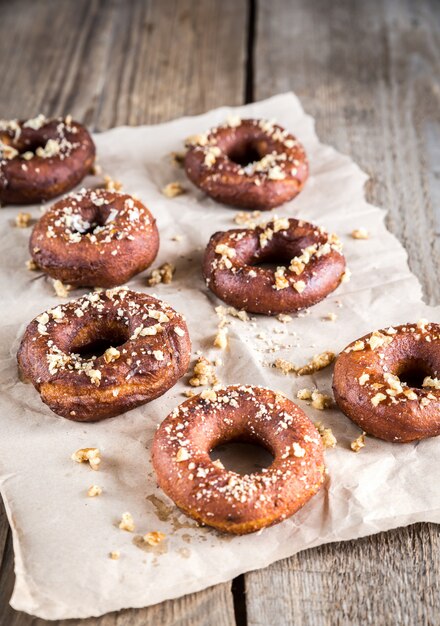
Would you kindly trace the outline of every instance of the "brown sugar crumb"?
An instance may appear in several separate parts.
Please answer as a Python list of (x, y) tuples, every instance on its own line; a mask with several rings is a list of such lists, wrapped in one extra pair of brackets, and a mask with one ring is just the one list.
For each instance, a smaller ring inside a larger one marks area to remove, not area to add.
[(120, 552), (118, 551), (111, 551), (109, 554), (109, 558), (112, 560), (119, 560), (120, 556)]
[(102, 489), (100, 486), (96, 485), (91, 485), (93, 486), (90, 486), (87, 492), (87, 496), (90, 497), (94, 497), (98, 496), (102, 494)]
[(169, 263), (165, 263), (157, 269), (153, 270), (149, 277), (147, 279), (147, 284), (150, 286), (154, 286), (161, 283), (165, 284), (169, 284), (173, 281), (173, 276), (176, 270), (175, 266)]
[(365, 448), (365, 439), (366, 433), (362, 431), (362, 434), (357, 438), (351, 442), (350, 447), (354, 452), (359, 452), (364, 446)]
[(78, 463), (88, 462), (92, 470), (98, 470), (101, 462), (100, 450), (97, 448), (82, 448), (84, 449), (79, 449), (71, 455), (72, 460)]
[(360, 229), (356, 229), (351, 232), (351, 236), (353, 239), (360, 240), (364, 240), (369, 239), (370, 234), (368, 230), (364, 228), (358, 228)]
[(163, 187), (162, 190), (162, 194), (169, 198), (173, 198), (183, 194), (186, 193), (186, 189), (178, 182), (172, 182)]
[(227, 334), (228, 336), (228, 331), (227, 327), (221, 327), (223, 328), (219, 328), (213, 343), (214, 346), (221, 349), (226, 349), (228, 343)]
[(30, 260), (27, 260), (25, 265), (27, 270), (32, 271), (37, 271), (39, 268), (37, 264), (33, 259), (28, 259)]
[(324, 448), (333, 448), (337, 445), (337, 440), (330, 428), (326, 428), (321, 422), (317, 422), (315, 425), (321, 437)]
[(59, 280), (57, 279), (53, 281), (53, 285), (55, 293), (58, 297), (64, 298), (68, 297), (69, 293), (71, 289), (71, 285), (64, 284)]
[(25, 228), (29, 227), (31, 219), (31, 214), (26, 212), (19, 212), (16, 217), (15, 220), (16, 227), (21, 228)]
[(108, 175), (104, 175), (104, 185), (106, 190), (112, 192), (116, 192), (121, 191), (122, 187), (123, 187), (121, 182), (113, 179)]
[(149, 545), (152, 546), (156, 546), (164, 540), (166, 536), (164, 533), (156, 531), (146, 533), (143, 537), (143, 541)]
[(133, 532), (135, 529), (134, 521), (132, 515), (128, 512), (124, 512), (121, 517), (121, 520), (118, 525), (119, 528), (128, 532)]
[(189, 384), (194, 387), (209, 385), (214, 385), (219, 382), (215, 371), (214, 365), (208, 360), (204, 357), (199, 357), (195, 365), (194, 364), (193, 376), (189, 379)]
[(335, 353), (330, 351), (326, 351), (318, 355), (315, 355), (309, 363), (302, 367), (298, 369), (296, 373), (300, 376), (305, 375), (309, 375), (314, 373), (326, 367), (332, 363), (336, 357)]

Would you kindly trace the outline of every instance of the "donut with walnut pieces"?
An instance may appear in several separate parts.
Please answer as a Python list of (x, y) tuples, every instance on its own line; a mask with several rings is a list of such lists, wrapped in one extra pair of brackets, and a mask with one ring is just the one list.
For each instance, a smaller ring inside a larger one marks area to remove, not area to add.
[(35, 118), (24, 121), (13, 120), (0, 122), (0, 204), (31, 204), (50, 199), (69, 191), (89, 173), (95, 160), (95, 148), (92, 138), (85, 127), (70, 118), (46, 119), (42, 114)]
[(440, 434), (440, 325), (421, 320), (415, 324), (410, 323), (373, 332), (353, 342), (342, 351), (335, 364), (333, 386), (336, 402), (341, 410), (367, 433), (384, 440), (394, 442), (410, 442)]
[(185, 157), (185, 169), (188, 177), (194, 184), (215, 200), (226, 204), (249, 209), (267, 210), (293, 199), (302, 189), (308, 176), (308, 161), (303, 147), (296, 138), (281, 127), (269, 121), (231, 117), (226, 123), (201, 135), (191, 137), (186, 141), (189, 148)]
[(18, 363), (24, 378), (30, 380), (39, 392), (42, 400), (57, 414), (76, 421), (96, 421), (114, 416), (159, 397), (174, 385), (188, 368), (191, 345), (184, 318), (163, 302), (146, 294), (118, 288), (112, 290), (91, 293), (77, 300), (53, 308), (39, 315), (27, 327), (18, 352)]
[(98, 287), (108, 288), (123, 284), (136, 274), (149, 267), (156, 257), (159, 245), (159, 235), (155, 220), (147, 208), (138, 200), (129, 195), (97, 189), (93, 190), (82, 189), (67, 196), (53, 205), (41, 218), (34, 228), (30, 240), (30, 252), (33, 259), (41, 269), (52, 277), (73, 286)]
[[(217, 232), (211, 238), (206, 249), (203, 261), (203, 273), (208, 287), (221, 299), (232, 306), (250, 312), (271, 315), (292, 312), (314, 305), (336, 289), (345, 275), (345, 260), (341, 252), (341, 245), (336, 235), (330, 235), (317, 226), (291, 218), (279, 218), (253, 229), (234, 229), (224, 232)], [(276, 270), (257, 265), (269, 263), (277, 265)]]
[[(296, 512), (320, 489), (324, 478), (323, 446), (318, 432), (301, 409), (283, 395), (267, 389), (253, 386), (231, 386), (203, 392), (180, 405), (162, 423), (156, 433), (153, 444), (152, 459), (159, 486), (186, 514), (198, 521), (222, 531), (237, 534), (249, 533), (282, 521)], [(211, 460), (209, 451), (223, 443), (236, 440), (256, 443), (268, 449), (274, 457), (272, 465), (255, 473), (243, 475), (225, 469), (222, 465)]]

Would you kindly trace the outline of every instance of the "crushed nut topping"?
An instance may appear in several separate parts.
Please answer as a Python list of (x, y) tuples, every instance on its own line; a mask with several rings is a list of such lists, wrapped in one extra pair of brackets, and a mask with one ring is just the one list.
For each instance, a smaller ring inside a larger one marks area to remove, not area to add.
[(109, 347), (104, 353), (104, 359), (106, 363), (110, 363), (117, 360), (120, 356), (120, 351), (113, 347)]
[(133, 532), (135, 529), (134, 521), (132, 515), (128, 512), (124, 512), (121, 517), (121, 520), (118, 525), (119, 528), (128, 532)]
[(30, 221), (32, 217), (30, 213), (26, 212), (19, 212), (16, 217), (15, 220), (16, 226), (19, 228), (26, 228), (30, 225)]
[(364, 240), (369, 239), (369, 231), (364, 228), (360, 228), (358, 229), (353, 230), (351, 234), (352, 238), (359, 240)]
[(357, 438), (353, 441), (352, 441), (350, 445), (351, 449), (355, 452), (359, 452), (364, 446), (365, 448), (365, 439), (366, 433), (362, 431), (362, 434)]
[(143, 541), (149, 545), (151, 546), (155, 546), (162, 542), (165, 538), (166, 536), (164, 533), (156, 531), (146, 533), (143, 537)]
[(161, 283), (165, 284), (169, 284), (173, 281), (173, 276), (176, 270), (175, 266), (170, 263), (165, 263), (158, 268), (152, 271), (150, 275), (147, 279), (147, 284), (150, 286), (154, 286)]
[(440, 379), (436, 378), (433, 378), (429, 376), (426, 376), (423, 381), (422, 386), (423, 387), (429, 387), (437, 389), (440, 389)]
[(168, 184), (162, 189), (162, 194), (169, 198), (173, 198), (183, 194), (186, 193), (186, 190), (181, 183), (177, 182), (172, 182)]
[(64, 284), (59, 280), (57, 279), (53, 281), (53, 285), (55, 293), (58, 297), (65, 298), (67, 298), (71, 289), (71, 285)]
[(218, 383), (218, 379), (215, 370), (214, 365), (204, 357), (199, 357), (195, 365), (194, 364), (193, 376), (190, 378), (189, 383), (193, 387), (210, 385), (214, 385)]
[(331, 429), (324, 426), (321, 422), (316, 422), (315, 426), (320, 434), (323, 445), (326, 448), (333, 448), (337, 445), (337, 440), (333, 433)]
[(373, 405), (373, 406), (377, 407), (379, 403), (384, 401), (387, 397), (386, 395), (380, 392), (378, 392), (375, 396), (371, 398), (371, 402)]
[(186, 448), (181, 447), (177, 452), (175, 459), (178, 462), (183, 462), (190, 459), (190, 454)]
[(72, 460), (76, 461), (77, 463), (88, 462), (92, 470), (98, 470), (101, 462), (100, 450), (97, 448), (82, 448), (84, 449), (79, 449), (71, 455)]

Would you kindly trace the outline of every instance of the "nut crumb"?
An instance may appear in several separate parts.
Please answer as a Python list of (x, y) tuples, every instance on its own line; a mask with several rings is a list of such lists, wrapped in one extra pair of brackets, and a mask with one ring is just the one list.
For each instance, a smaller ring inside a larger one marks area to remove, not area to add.
[(37, 264), (33, 259), (28, 259), (30, 260), (27, 260), (25, 265), (28, 270), (31, 271), (37, 271), (39, 268)]
[(109, 347), (104, 353), (104, 359), (106, 363), (110, 363), (117, 360), (120, 356), (120, 351), (113, 347)]
[(323, 316), (324, 321), (325, 320), (334, 322), (337, 318), (337, 315), (333, 312), (330, 312), (326, 314)]
[(151, 546), (155, 546), (162, 542), (165, 538), (166, 536), (164, 533), (156, 531), (146, 533), (143, 537), (143, 541), (149, 545)]
[(15, 220), (16, 227), (21, 228), (26, 228), (30, 225), (30, 221), (32, 217), (30, 213), (26, 212), (19, 212), (16, 217)]
[(190, 454), (186, 448), (181, 447), (177, 452), (175, 458), (176, 461), (180, 463), (185, 461), (190, 459)]
[(423, 381), (422, 386), (423, 387), (429, 387), (437, 389), (440, 389), (440, 380), (437, 378), (433, 378), (429, 376), (426, 376)]
[(221, 327), (223, 328), (219, 328), (213, 343), (214, 346), (221, 349), (226, 349), (228, 342), (227, 336), (228, 332), (228, 331), (227, 327)]
[(217, 396), (216, 392), (212, 389), (209, 389), (205, 390), (200, 393), (200, 397), (208, 402), (214, 402), (217, 400)]
[(257, 221), (261, 216), (261, 211), (253, 211), (250, 213), (242, 211), (237, 213), (234, 217), (234, 221), (236, 224), (243, 225), (249, 228), (253, 228), (257, 225)]
[(149, 277), (147, 277), (147, 285), (154, 286), (161, 283), (165, 284), (169, 284), (173, 281), (173, 276), (176, 270), (175, 266), (169, 263), (165, 263), (158, 268), (152, 271)]
[(71, 285), (65, 284), (64, 284), (59, 280), (57, 279), (53, 281), (53, 285), (55, 293), (57, 296), (63, 298), (67, 298), (71, 289)]
[(183, 167), (184, 162), (186, 153), (182, 151), (181, 152), (177, 151), (174, 151), (170, 153), (170, 157), (173, 164), (174, 165), (179, 167)]
[(326, 351), (322, 353), (314, 356), (310, 362), (304, 366), (300, 368), (296, 372), (298, 376), (309, 375), (314, 373), (323, 369), (332, 363), (336, 357), (335, 353), (330, 351)]
[(315, 425), (321, 437), (324, 448), (333, 448), (337, 445), (337, 440), (330, 428), (326, 428), (321, 422), (317, 422)]
[(71, 455), (71, 459), (79, 463), (88, 462), (92, 470), (98, 470), (101, 462), (100, 450), (97, 448), (82, 448), (84, 449), (79, 449)]
[(195, 365), (194, 364), (193, 376), (189, 379), (189, 384), (194, 387), (209, 385), (214, 385), (219, 382), (215, 371), (214, 365), (204, 357), (199, 357)]
[(87, 496), (90, 497), (94, 497), (98, 496), (102, 494), (102, 489), (100, 486), (96, 485), (91, 485), (93, 486), (90, 486), (87, 492)]
[(167, 197), (169, 198), (173, 198), (183, 194), (186, 193), (186, 189), (178, 182), (172, 182), (163, 187), (162, 190), (162, 194)]
[(303, 400), (311, 400), (312, 396), (312, 391), (306, 388), (304, 388), (297, 391), (297, 398)]
[(358, 240), (364, 240), (369, 239), (370, 235), (368, 230), (364, 228), (360, 228), (352, 231), (351, 234), (352, 238)]
[(113, 179), (108, 175), (104, 175), (104, 185), (106, 190), (112, 192), (116, 192), (121, 191), (123, 186), (121, 182)]
[(126, 512), (121, 515), (121, 520), (118, 525), (119, 528), (128, 532), (133, 532), (135, 529), (134, 521), (132, 516), (130, 512)]
[(288, 315), (288, 314), (281, 313), (277, 315), (277, 319), (282, 323), (287, 323), (293, 320), (292, 316)]
[(362, 433), (359, 437), (352, 441), (350, 445), (351, 449), (355, 452), (359, 452), (364, 446), (365, 448), (365, 437), (366, 433), (362, 431)]
[(120, 552), (118, 551), (111, 551), (109, 554), (109, 558), (113, 560), (119, 560), (120, 556)]

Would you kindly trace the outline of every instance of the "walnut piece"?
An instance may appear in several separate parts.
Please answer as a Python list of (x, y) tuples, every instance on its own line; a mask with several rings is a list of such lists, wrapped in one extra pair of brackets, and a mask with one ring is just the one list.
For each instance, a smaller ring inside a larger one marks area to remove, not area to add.
[(221, 327), (223, 328), (219, 328), (213, 343), (214, 346), (221, 349), (226, 349), (228, 342), (227, 337), (228, 331), (227, 327)]
[(162, 542), (165, 538), (166, 536), (164, 533), (156, 531), (146, 533), (143, 537), (143, 541), (149, 545), (151, 546), (155, 546)]
[(134, 521), (132, 516), (130, 512), (126, 512), (121, 515), (121, 520), (118, 525), (119, 528), (128, 532), (133, 532), (135, 529)]
[(101, 462), (100, 450), (97, 448), (82, 448), (84, 449), (79, 449), (71, 455), (71, 459), (79, 463), (88, 462), (92, 470), (98, 470)]
[(162, 194), (167, 197), (169, 198), (173, 198), (183, 194), (187, 191), (186, 190), (179, 182), (172, 182), (163, 187), (162, 190)]
[(355, 452), (359, 452), (364, 446), (365, 448), (365, 437), (366, 433), (362, 431), (362, 433), (359, 437), (352, 441), (350, 445), (351, 449)]
[(108, 175), (104, 175), (104, 185), (106, 190), (112, 192), (117, 192), (121, 190), (122, 188), (122, 183), (113, 179)]
[(19, 212), (16, 217), (15, 220), (16, 226), (19, 228), (27, 228), (30, 224), (31, 217), (32, 217), (30, 213), (24, 212)]
[(104, 353), (104, 359), (106, 363), (110, 363), (116, 360), (120, 357), (120, 351), (113, 347), (109, 347)]
[(326, 428), (321, 422), (317, 422), (315, 425), (321, 437), (324, 448), (333, 448), (337, 445), (337, 440), (330, 428)]
[(352, 231), (351, 234), (352, 238), (359, 240), (364, 240), (369, 239), (369, 232), (367, 229), (363, 228), (359, 228)]
[(55, 292), (55, 294), (59, 297), (64, 298), (68, 297), (69, 293), (71, 289), (71, 285), (64, 284), (59, 280), (57, 279), (53, 281), (53, 285)]
[(172, 282), (174, 273), (176, 269), (175, 266), (169, 263), (165, 263), (158, 268), (152, 271), (149, 277), (147, 277), (147, 285), (154, 286), (161, 283), (165, 284), (169, 284)]
[(87, 496), (90, 497), (94, 497), (98, 496), (102, 494), (102, 489), (100, 486), (96, 485), (91, 485), (93, 486), (90, 486), (87, 492)]
[(118, 551), (111, 551), (109, 554), (109, 558), (113, 560), (118, 560), (120, 557), (120, 552)]
[(214, 385), (219, 382), (215, 371), (214, 365), (204, 357), (199, 357), (195, 365), (194, 366), (193, 375), (189, 381), (189, 384), (194, 387), (209, 385)]

